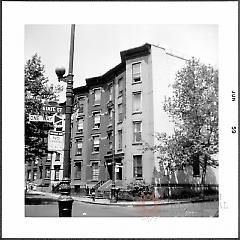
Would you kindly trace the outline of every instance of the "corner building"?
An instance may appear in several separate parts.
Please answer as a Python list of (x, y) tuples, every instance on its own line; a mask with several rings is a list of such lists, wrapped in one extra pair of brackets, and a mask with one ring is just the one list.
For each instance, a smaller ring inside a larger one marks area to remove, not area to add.
[(86, 85), (78, 88), (74, 89), (74, 106), (72, 136), (72, 171), (71, 175), (72, 179), (72, 185), (76, 190), (86, 186), (90, 188), (99, 186), (110, 181), (113, 176), (112, 162), (114, 156), (115, 166), (115, 176), (116, 182), (128, 183), (135, 179), (144, 181), (151, 184), (154, 180), (153, 178), (154, 166), (159, 169), (159, 160), (157, 154), (150, 151), (143, 151), (143, 146), (146, 142), (151, 146), (157, 144), (154, 134), (158, 132), (165, 132), (169, 134), (173, 133), (174, 127), (169, 118), (163, 109), (164, 96), (171, 94), (169, 85), (174, 82), (176, 73), (185, 65), (187, 59), (177, 56), (172, 53), (168, 52), (164, 48), (146, 43), (142, 46), (120, 52), (122, 62), (101, 76), (86, 79)]

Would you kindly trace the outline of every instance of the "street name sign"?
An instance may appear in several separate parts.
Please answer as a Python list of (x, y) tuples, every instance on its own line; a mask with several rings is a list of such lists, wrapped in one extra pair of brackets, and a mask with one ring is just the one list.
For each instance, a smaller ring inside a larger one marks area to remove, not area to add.
[(49, 113), (62, 113), (62, 107), (56, 106), (47, 105), (43, 105), (42, 108), (43, 111)]
[(55, 131), (49, 131), (48, 136), (48, 151), (62, 151), (64, 146), (64, 135), (62, 131), (61, 132)]
[(52, 123), (54, 119), (53, 120), (53, 116), (36, 115), (35, 115), (29, 115), (29, 121), (32, 122), (48, 122)]

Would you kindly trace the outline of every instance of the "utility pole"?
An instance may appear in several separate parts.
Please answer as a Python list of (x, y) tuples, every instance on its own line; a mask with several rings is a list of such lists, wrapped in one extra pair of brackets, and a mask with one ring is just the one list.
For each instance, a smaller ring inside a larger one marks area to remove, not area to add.
[(63, 174), (63, 178), (60, 184), (61, 195), (58, 200), (59, 208), (59, 217), (72, 217), (72, 208), (73, 200), (70, 194), (71, 190), (70, 184), (71, 180), (71, 160), (70, 156), (71, 138), (71, 122), (73, 94), (73, 68), (74, 46), (75, 28), (75, 24), (72, 24), (71, 27), (70, 51), (69, 58), (69, 72), (67, 76), (64, 76), (65, 72), (65, 68), (61, 67), (56, 68), (56, 73), (58, 77), (59, 81), (63, 81), (67, 83), (66, 94), (65, 118), (65, 134), (64, 151)]

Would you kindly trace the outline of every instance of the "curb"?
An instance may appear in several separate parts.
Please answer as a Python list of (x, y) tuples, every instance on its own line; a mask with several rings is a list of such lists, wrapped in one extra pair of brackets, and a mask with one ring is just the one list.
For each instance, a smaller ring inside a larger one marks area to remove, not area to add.
[(164, 205), (171, 205), (178, 204), (191, 203), (204, 202), (217, 201), (217, 199), (205, 199), (187, 200), (183, 200), (171, 202), (159, 202), (150, 203), (146, 202), (142, 203), (109, 203), (88, 201), (83, 200), (79, 199), (75, 199), (73, 200), (79, 201), (85, 203), (91, 204), (106, 205), (117, 206), (130, 207), (128, 206), (135, 207), (149, 206)]
[[(89, 201), (82, 199), (73, 196), (72, 198), (76, 201), (89, 204), (108, 205), (115, 206), (130, 207), (128, 206), (135, 207), (149, 206), (164, 205), (168, 205), (179, 204), (190, 203), (205, 202), (214, 201), (218, 201), (218, 199), (210, 198), (212, 199), (200, 199), (178, 200), (170, 202), (163, 202), (157, 201), (149, 203), (147, 202), (132, 203), (130, 202), (122, 202), (113, 203), (107, 202)], [(43, 192), (35, 191), (30, 193), (35, 193), (53, 197), (53, 198), (58, 199), (59, 195)]]

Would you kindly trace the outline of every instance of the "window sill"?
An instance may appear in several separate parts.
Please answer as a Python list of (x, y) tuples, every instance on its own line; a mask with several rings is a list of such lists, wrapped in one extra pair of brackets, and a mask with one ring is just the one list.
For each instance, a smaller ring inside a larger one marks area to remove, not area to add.
[(134, 177), (135, 180), (143, 180), (143, 177)]
[(75, 154), (75, 156), (82, 156), (82, 154)]
[(141, 81), (134, 82), (133, 80), (132, 85), (139, 84), (141, 84), (143, 82)]
[(74, 180), (81, 180), (81, 178), (74, 178)]
[(132, 115), (138, 114), (142, 114), (142, 111), (135, 111), (137, 112), (133, 112)]
[(122, 148), (120, 149), (118, 149), (117, 152), (122, 152)]
[(93, 104), (93, 107), (96, 107), (102, 105), (100, 104)]
[(118, 96), (118, 98), (121, 98), (123, 95), (123, 93), (119, 93)]
[(93, 130), (100, 130), (100, 128), (98, 128), (94, 127), (94, 128), (91, 129)]
[(93, 152), (90, 154), (99, 154), (99, 150), (98, 152)]
[(81, 130), (77, 130), (76, 133), (79, 134), (83, 134), (83, 131)]
[(142, 142), (133, 142), (132, 145), (142, 145)]
[(123, 121), (120, 121), (116, 124), (118, 125), (122, 124)]

